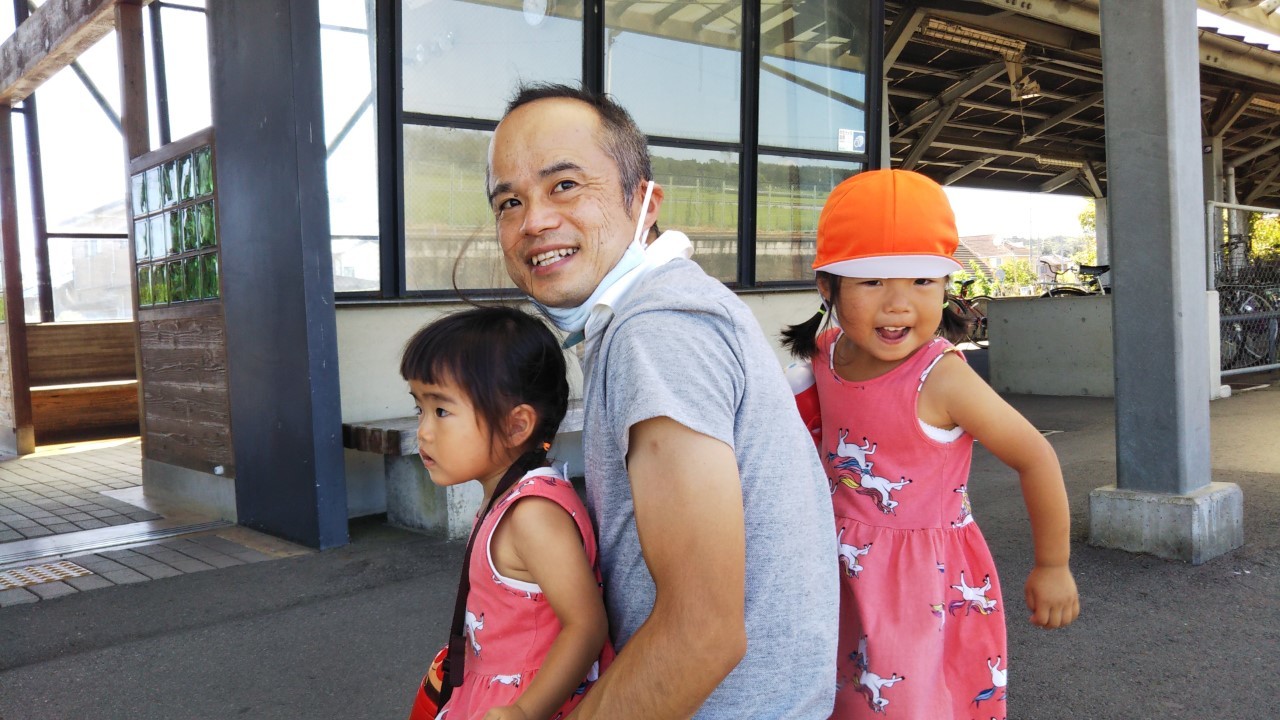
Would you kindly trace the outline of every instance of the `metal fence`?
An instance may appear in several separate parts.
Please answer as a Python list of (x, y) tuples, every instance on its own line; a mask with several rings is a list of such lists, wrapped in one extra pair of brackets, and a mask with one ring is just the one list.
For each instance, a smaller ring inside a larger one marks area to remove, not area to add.
[(1277, 341), (1280, 334), (1280, 219), (1280, 209), (1215, 202), (1208, 202), (1206, 217), (1208, 288), (1217, 290), (1219, 295), (1221, 374), (1225, 376), (1280, 368)]

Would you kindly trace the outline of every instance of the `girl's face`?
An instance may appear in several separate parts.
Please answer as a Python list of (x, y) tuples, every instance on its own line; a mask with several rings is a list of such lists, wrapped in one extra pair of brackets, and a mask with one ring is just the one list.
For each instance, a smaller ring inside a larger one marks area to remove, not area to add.
[[(942, 318), (945, 290), (945, 278), (884, 279), (840, 278), (836, 319), (845, 335), (834, 361), (861, 379), (874, 377), (894, 368), (935, 336)], [(824, 297), (831, 297), (829, 286), (824, 288)], [(856, 352), (850, 353), (848, 345), (852, 345)]]
[(443, 381), (439, 384), (410, 380), (409, 384), (419, 418), (417, 436), (420, 456), (434, 483), (440, 486), (452, 486), (475, 479), (485, 483), (500, 477), (509, 463), (509, 449), (501, 447), (499, 434), (490, 435), (488, 427), (476, 413), (468, 394), (452, 381)]

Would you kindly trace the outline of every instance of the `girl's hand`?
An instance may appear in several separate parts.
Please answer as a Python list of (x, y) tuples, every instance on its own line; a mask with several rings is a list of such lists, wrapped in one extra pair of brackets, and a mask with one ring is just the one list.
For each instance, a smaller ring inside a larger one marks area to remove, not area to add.
[(1031, 572), (1025, 585), (1025, 597), (1027, 605), (1032, 614), (1030, 619), (1031, 623), (1045, 629), (1053, 629), (1067, 626), (1079, 616), (1080, 608), (1077, 586), (1067, 565), (1046, 566), (1038, 564)]
[(524, 711), (518, 705), (510, 705), (491, 708), (484, 715), (483, 720), (530, 720)]

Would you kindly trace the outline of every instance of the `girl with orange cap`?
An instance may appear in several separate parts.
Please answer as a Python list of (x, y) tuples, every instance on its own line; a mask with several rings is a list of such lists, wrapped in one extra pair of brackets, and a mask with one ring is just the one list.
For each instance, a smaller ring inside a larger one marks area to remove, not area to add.
[(1033, 530), (1035, 563), (1024, 589), (1033, 624), (1046, 628), (1064, 627), (1077, 617), (1080, 603), (1069, 565), (1069, 508), (1059, 465), (1052, 447), (1027, 420), (998, 396), (939, 332), (961, 330), (964, 322), (946, 306), (947, 275), (962, 268), (953, 258), (958, 241), (953, 212), (941, 187), (921, 174), (898, 170), (866, 171), (840, 183), (829, 196), (819, 219), (815, 267), (823, 308), (813, 319), (783, 331), (784, 345), (805, 362), (787, 371), (831, 482), (842, 584), (835, 718), (1004, 718), (1008, 661), (1003, 599), (992, 556), (970, 510), (967, 488), (974, 439), (1018, 473)]

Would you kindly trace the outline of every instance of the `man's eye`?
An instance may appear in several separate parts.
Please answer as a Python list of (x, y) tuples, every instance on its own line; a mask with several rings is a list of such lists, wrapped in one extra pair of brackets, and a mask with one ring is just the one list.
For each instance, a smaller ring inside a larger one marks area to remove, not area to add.
[(507, 198), (498, 203), (497, 208), (498, 211), (504, 211), (519, 205), (519, 201), (515, 198)]
[(557, 182), (555, 186), (555, 191), (563, 191), (571, 189), (577, 186), (577, 183), (571, 180), (562, 180)]

